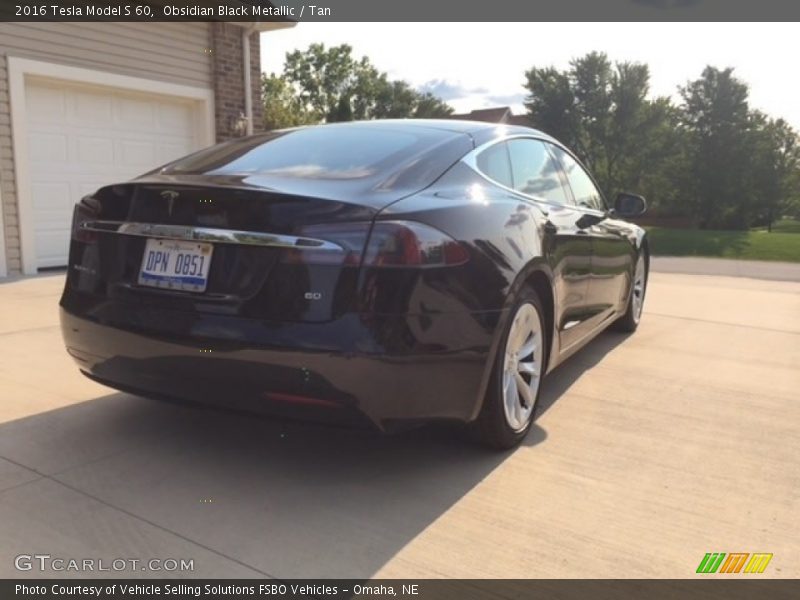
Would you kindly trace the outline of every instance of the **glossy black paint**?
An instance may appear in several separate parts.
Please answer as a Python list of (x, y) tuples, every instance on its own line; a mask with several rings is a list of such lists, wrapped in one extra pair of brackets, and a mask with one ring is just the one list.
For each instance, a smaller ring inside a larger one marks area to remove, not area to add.
[[(84, 373), (109, 385), (147, 395), (186, 398), (228, 406), (311, 417), (359, 414), (383, 429), (399, 423), (433, 419), (473, 420), (478, 414), (510, 303), (523, 285), (536, 285), (552, 307), (549, 371), (625, 311), (636, 261), (646, 244), (644, 229), (615, 217), (610, 211), (538, 200), (491, 181), (468, 160), (474, 150), (511, 137), (529, 137), (559, 143), (531, 129), (458, 121), (388, 121), (322, 126), (329, 130), (357, 128), (361, 131), (412, 131), (421, 141), (409, 154), (395, 155), (379, 168), (349, 179), (224, 172), (224, 161), (210, 162), (205, 172), (188, 172), (169, 165), (130, 182), (100, 189), (89, 203), (99, 219), (190, 225), (292, 234), (321, 223), (408, 221), (430, 225), (458, 241), (469, 252), (466, 264), (428, 268), (308, 264), (286, 260), (285, 251), (274, 248), (215, 244), (207, 291), (200, 294), (144, 288), (136, 283), (145, 240), (111, 233), (71, 243), (67, 281), (61, 303), (62, 330), (68, 350)], [(228, 143), (221, 156), (240, 156), (275, 137), (269, 134)], [(179, 199), (169, 207), (160, 192), (178, 190)]]

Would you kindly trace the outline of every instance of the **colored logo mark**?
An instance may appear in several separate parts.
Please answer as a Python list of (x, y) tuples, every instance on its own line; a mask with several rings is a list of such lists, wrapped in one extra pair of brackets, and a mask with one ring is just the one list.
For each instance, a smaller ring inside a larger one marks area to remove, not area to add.
[(766, 568), (773, 557), (773, 553), (706, 553), (696, 570), (696, 573), (710, 574), (717, 573), (723, 574), (754, 573), (763, 573)]

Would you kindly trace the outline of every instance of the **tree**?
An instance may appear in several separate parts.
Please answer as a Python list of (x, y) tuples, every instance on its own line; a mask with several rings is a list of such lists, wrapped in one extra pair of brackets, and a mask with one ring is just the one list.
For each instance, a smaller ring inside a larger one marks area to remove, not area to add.
[(569, 147), (578, 150), (580, 154), (585, 155), (585, 149), (580, 146), (582, 139), (580, 121), (576, 106), (576, 101), (570, 77), (569, 72), (562, 72), (552, 67), (538, 69), (534, 67), (525, 73), (527, 81), (525, 85), (530, 94), (525, 103), (532, 124), (553, 136)]
[(661, 97), (650, 101), (643, 107), (639, 129), (643, 135), (630, 135), (627, 142), (622, 146), (617, 168), (621, 173), (620, 184), (624, 190), (641, 193), (647, 198), (650, 214), (672, 216), (691, 214), (682, 190), (685, 186), (687, 167), (686, 135), (681, 123), (679, 110), (667, 98)]
[[(352, 56), (352, 48), (345, 44), (327, 49), (321, 42), (310, 45), (306, 51), (297, 50), (287, 53), (284, 68), (284, 76), (294, 87), (300, 101), (327, 121), (333, 121), (342, 111), (345, 104), (349, 103), (358, 78), (364, 78), (375, 72), (365, 57), (358, 65)], [(363, 80), (360, 85), (365, 86)]]
[(320, 121), (320, 116), (314, 111), (308, 108), (297, 95), (292, 85), (283, 76), (274, 74), (262, 74), (262, 95), (264, 106), (264, 125), (266, 129), (277, 129), (304, 125)]
[[(421, 93), (402, 80), (389, 80), (387, 74), (378, 70), (366, 56), (358, 60), (353, 57), (351, 47), (345, 44), (328, 48), (317, 42), (304, 51), (297, 50), (287, 54), (282, 76), (275, 76), (287, 85), (277, 94), (265, 95), (265, 102), (276, 102), (282, 106), (274, 111), (280, 116), (307, 117), (317, 121), (331, 122), (380, 118), (443, 117), (452, 113), (452, 108), (429, 93)], [(264, 122), (267, 127), (274, 128), (280, 119)]]
[(429, 92), (422, 93), (414, 89), (406, 82), (401, 80), (389, 81), (384, 80), (384, 84), (378, 91), (375, 98), (375, 108), (373, 113), (375, 118), (443, 118), (448, 116), (453, 112), (452, 108)]
[(706, 68), (700, 77), (679, 89), (681, 102), (678, 107), (667, 98), (649, 98), (649, 69), (645, 64), (625, 62), (611, 63), (605, 54), (594, 52), (571, 61), (567, 70), (534, 67), (526, 72), (527, 107), (532, 124), (570, 146), (593, 173), (607, 196), (622, 190), (643, 193), (656, 214), (691, 216), (701, 227), (742, 229), (757, 224), (769, 224), (780, 215), (800, 213), (800, 141), (797, 134), (785, 121), (772, 119), (748, 107), (748, 85), (734, 77), (732, 69)]
[(449, 116), (453, 113), (453, 108), (439, 98), (435, 96), (430, 92), (421, 93), (417, 92), (416, 99), (416, 103), (413, 112), (411, 116), (415, 118), (445, 118)]
[(570, 78), (575, 99), (575, 107), (579, 120), (579, 146), (583, 152), (586, 164), (609, 190), (612, 184), (609, 177), (608, 166), (613, 160), (610, 155), (613, 151), (608, 145), (611, 135), (611, 120), (614, 103), (612, 95), (616, 88), (612, 85), (612, 67), (605, 53), (593, 52), (571, 62)]
[(569, 68), (563, 71), (551, 67), (530, 69), (526, 73), (526, 87), (529, 92), (526, 105), (533, 126), (551, 134), (573, 150), (593, 173), (607, 195), (623, 190), (637, 191), (651, 197), (655, 204), (665, 205), (675, 197), (663, 185), (666, 175), (678, 162), (680, 141), (677, 113), (666, 98), (648, 100), (649, 70), (645, 64), (624, 62), (612, 64), (604, 53), (593, 52), (570, 62)]
[(751, 164), (751, 187), (757, 199), (753, 224), (761, 225), (765, 224), (770, 232), (774, 220), (780, 216), (790, 213), (800, 197), (800, 137), (783, 119), (771, 119), (762, 113), (755, 111), (751, 116), (752, 159)]
[(688, 133), (690, 177), (686, 191), (692, 203), (701, 228), (727, 228), (742, 229), (748, 226), (755, 199), (752, 194), (752, 180), (753, 126), (748, 104), (748, 86), (734, 76), (732, 68), (722, 70), (707, 66), (700, 77), (679, 90), (682, 98), (682, 118)]

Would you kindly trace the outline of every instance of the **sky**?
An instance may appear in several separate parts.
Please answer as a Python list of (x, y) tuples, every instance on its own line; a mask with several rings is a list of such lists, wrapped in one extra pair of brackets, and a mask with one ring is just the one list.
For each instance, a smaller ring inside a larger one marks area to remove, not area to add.
[(678, 97), (677, 88), (698, 77), (706, 65), (735, 68), (736, 75), (750, 85), (750, 105), (776, 117), (782, 117), (800, 130), (800, 78), (795, 70), (800, 54), (797, 49), (800, 27), (799, 23), (299, 23), (295, 28), (262, 33), (261, 48), (262, 71), (281, 72), (286, 52), (306, 48), (313, 42), (322, 42), (329, 46), (348, 42), (357, 57), (367, 54), (376, 67), (397, 79), (404, 79), (419, 89), (431, 91), (448, 102), (458, 112), (467, 112), (471, 109), (510, 105), (516, 113), (523, 113), (524, 72), (532, 66), (566, 68), (571, 59), (595, 50), (606, 52), (612, 61), (631, 61), (648, 63), (651, 73), (651, 95)]

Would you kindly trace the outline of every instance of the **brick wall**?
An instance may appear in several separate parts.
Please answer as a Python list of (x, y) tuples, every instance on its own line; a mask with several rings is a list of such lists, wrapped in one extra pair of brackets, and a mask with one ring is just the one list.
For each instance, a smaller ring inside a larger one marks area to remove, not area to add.
[[(233, 127), (236, 120), (245, 112), (244, 99), (242, 36), (242, 28), (233, 23), (212, 23), (212, 52), (215, 98), (215, 120), (217, 141), (225, 141), (238, 136)], [(253, 33), (250, 37), (253, 110), (253, 131), (263, 130), (263, 105), (261, 99), (260, 46), (259, 33)]]

